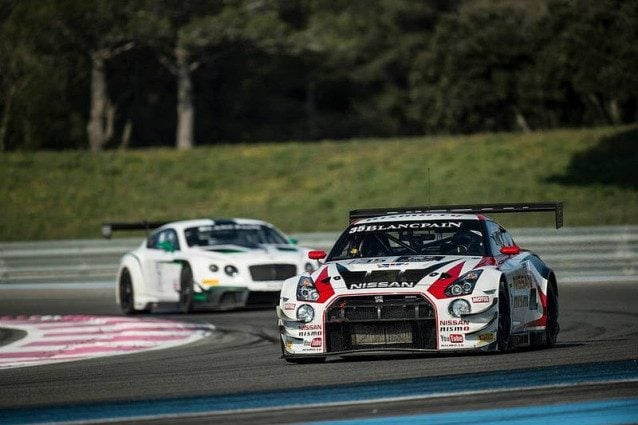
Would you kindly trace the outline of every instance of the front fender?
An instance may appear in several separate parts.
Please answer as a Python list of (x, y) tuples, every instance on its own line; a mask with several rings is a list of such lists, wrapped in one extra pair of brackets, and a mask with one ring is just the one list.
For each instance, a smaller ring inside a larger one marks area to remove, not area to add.
[(133, 292), (135, 296), (135, 309), (145, 309), (145, 303), (139, 301), (147, 295), (145, 280), (140, 259), (135, 255), (127, 252), (121, 260), (117, 275), (116, 286), (116, 302), (120, 304), (120, 287), (119, 283), (123, 272), (126, 268), (130, 274), (133, 287)]

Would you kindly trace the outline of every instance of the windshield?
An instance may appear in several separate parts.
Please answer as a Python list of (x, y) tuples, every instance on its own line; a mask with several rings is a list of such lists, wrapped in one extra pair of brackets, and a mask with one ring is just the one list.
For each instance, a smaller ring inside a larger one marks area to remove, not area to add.
[(257, 246), (261, 244), (289, 244), (289, 241), (280, 233), (274, 229), (267, 226), (247, 224), (219, 224), (217, 225), (210, 225), (187, 228), (184, 233), (187, 242), (189, 246), (200, 246), (205, 247), (219, 245), (236, 245), (250, 247)]
[(482, 222), (475, 220), (446, 220), (430, 221), (404, 221), (362, 224), (355, 224), (351, 226), (341, 235), (328, 256), (327, 261), (360, 258), (423, 255), (456, 255), (479, 256), (485, 255), (485, 241)]

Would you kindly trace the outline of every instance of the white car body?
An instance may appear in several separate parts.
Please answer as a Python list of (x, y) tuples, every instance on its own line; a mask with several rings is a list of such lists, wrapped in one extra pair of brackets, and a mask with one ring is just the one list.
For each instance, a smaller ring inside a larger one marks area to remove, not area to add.
[[(518, 248), (507, 231), (491, 219), (480, 214), (434, 213), (399, 213), (354, 220), (338, 240), (322, 266), (318, 270), (288, 279), (284, 283), (277, 311), (283, 358), (290, 362), (319, 361), (330, 355), (388, 351), (435, 352), (473, 350), (486, 351), (506, 351), (514, 347), (534, 345), (553, 346), (558, 332), (558, 289), (555, 275), (536, 254)], [(364, 245), (374, 234), (382, 236), (381, 249), (385, 254), (365, 254)], [(457, 235), (461, 235), (460, 228), (469, 229), (475, 236), (466, 248), (452, 246)], [(321, 253), (310, 256), (319, 259)]]
[[(134, 250), (124, 255), (117, 274), (116, 299), (126, 313), (145, 311), (164, 304), (173, 305), (177, 303), (184, 312), (189, 312), (195, 305), (213, 308), (232, 308), (244, 306), (252, 302), (269, 302), (275, 305), (284, 278), (316, 268), (318, 263), (307, 258), (308, 249), (298, 247), (286, 236), (269, 223), (258, 220), (237, 218), (216, 220), (210, 219), (187, 220), (168, 223), (156, 229)], [(198, 231), (203, 228), (206, 235), (221, 234), (231, 237), (238, 236), (243, 242), (231, 243), (235, 240), (208, 239), (204, 241), (188, 239), (204, 234)], [(254, 243), (245, 241), (248, 231), (250, 237), (267, 234), (272, 240), (257, 240), (253, 238)]]

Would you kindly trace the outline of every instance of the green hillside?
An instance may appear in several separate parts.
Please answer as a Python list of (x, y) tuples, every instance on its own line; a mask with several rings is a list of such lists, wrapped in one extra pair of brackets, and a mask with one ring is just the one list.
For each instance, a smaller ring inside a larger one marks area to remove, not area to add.
[[(483, 203), (561, 200), (565, 202), (565, 226), (638, 224), (638, 128), (632, 127), (541, 132), (530, 134), (489, 134), (470, 136), (426, 137), (295, 143), (227, 145), (183, 151), (156, 149), (129, 151), (108, 151), (95, 156), (84, 151), (0, 153), (0, 240), (25, 240), (99, 237), (101, 222), (106, 221), (156, 220), (204, 217), (254, 217), (272, 222), (287, 232), (339, 231), (347, 224), (347, 211), (354, 208), (456, 203)], [(528, 214), (523, 217), (503, 215), (496, 219), (508, 226), (552, 226), (552, 214)]]

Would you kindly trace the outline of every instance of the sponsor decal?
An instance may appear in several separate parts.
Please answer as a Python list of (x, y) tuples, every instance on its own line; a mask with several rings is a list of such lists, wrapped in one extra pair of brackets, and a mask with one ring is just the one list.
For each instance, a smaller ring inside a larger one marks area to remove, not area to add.
[(259, 230), (261, 229), (260, 225), (244, 224), (228, 223), (223, 224), (215, 224), (211, 226), (201, 226), (197, 228), (201, 232), (216, 230), (222, 231), (227, 230)]
[(441, 342), (440, 346), (443, 347), (453, 347), (458, 348), (459, 344), (463, 344), (464, 340), (463, 335), (459, 334), (452, 334), (450, 335), (442, 335), (440, 336)]
[(533, 283), (531, 278), (528, 274), (524, 274), (522, 275), (518, 275), (513, 278), (512, 288), (519, 290), (528, 289), (533, 287)]
[(411, 281), (391, 281), (393, 282), (385, 281), (380, 282), (368, 282), (354, 283), (346, 284), (349, 289), (365, 289), (388, 288), (414, 288), (417, 282)]
[(397, 230), (418, 229), (441, 228), (461, 228), (461, 222), (410, 222), (408, 223), (398, 223), (382, 224), (362, 225), (354, 226), (349, 230), (349, 234), (360, 232), (369, 232), (380, 231)]
[(298, 329), (301, 331), (304, 330), (320, 330), (322, 329), (322, 325), (320, 324), (301, 324), (303, 325), (299, 325)]
[(462, 343), (464, 342), (464, 338), (462, 334), (450, 334), (449, 337), (451, 343)]
[(322, 338), (314, 338), (311, 343), (311, 347), (321, 347), (322, 345)]
[(518, 295), (513, 297), (513, 308), (528, 308), (529, 306), (529, 296), (527, 295)]
[[(356, 259), (349, 262), (349, 264), (379, 264), (386, 263), (390, 260), (387, 258), (364, 258), (360, 259)], [(351, 249), (351, 254), (355, 255), (358, 251), (359, 250), (354, 249), (352, 251)]]
[(383, 297), (384, 296), (375, 296), (375, 302), (378, 303), (382, 303), (384, 302)]
[(397, 258), (397, 261), (408, 262), (431, 262), (435, 261), (437, 262), (443, 260), (444, 256), (436, 256), (416, 255), (412, 255), (408, 256), (404, 256)]
[(322, 331), (299, 331), (299, 336), (302, 337), (312, 337), (321, 336), (323, 335)]
[(441, 326), (458, 325), (469, 325), (469, 321), (468, 320), (460, 319), (443, 319), (445, 320), (440, 320), (439, 323)]
[(456, 326), (440, 326), (439, 328), (440, 332), (465, 332), (470, 330), (470, 327), (466, 325), (460, 325)]
[(219, 279), (203, 279), (202, 282), (202, 286), (207, 287), (219, 285)]
[(491, 342), (495, 340), (495, 334), (492, 332), (487, 332), (489, 333), (485, 333), (478, 336), (479, 341), (486, 342)]
[(448, 319), (444, 320), (439, 320), (439, 332), (465, 332), (470, 330), (469, 321), (460, 319)]
[(526, 334), (515, 334), (511, 336), (512, 340), (512, 343), (516, 345), (529, 345), (530, 343), (529, 333), (524, 333)]
[(288, 311), (293, 310), (295, 310), (296, 304), (292, 303), (285, 303), (284, 306), (284, 310)]
[(377, 264), (377, 267), (380, 268), (401, 267), (399, 266), (403, 266), (409, 264), (405, 262), (396, 262), (392, 263), (387, 263)]
[(532, 288), (530, 291), (530, 298), (529, 309), (532, 310), (538, 310), (537, 292), (536, 288)]
[(472, 298), (472, 302), (475, 303), (489, 303), (489, 297), (487, 296), (473, 296)]

